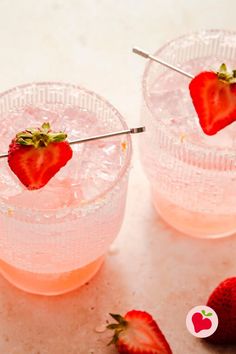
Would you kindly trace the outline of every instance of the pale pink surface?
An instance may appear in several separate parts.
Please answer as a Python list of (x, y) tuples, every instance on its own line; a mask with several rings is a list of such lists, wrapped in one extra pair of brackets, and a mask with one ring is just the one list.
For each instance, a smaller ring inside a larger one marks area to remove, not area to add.
[(111, 334), (107, 331), (97, 334), (96, 329), (100, 330), (109, 318), (108, 313), (115, 312), (124, 313), (130, 309), (140, 309), (148, 311), (155, 317), (166, 336), (175, 354), (205, 354), (214, 353), (235, 354), (235, 348), (221, 348), (209, 346), (203, 341), (196, 339), (189, 334), (185, 326), (185, 318), (187, 313), (193, 306), (205, 304), (211, 291), (221, 280), (236, 274), (236, 260), (235, 237), (215, 240), (202, 240), (183, 236), (169, 228), (157, 217), (151, 205), (147, 182), (142, 173), (139, 163), (135, 162), (131, 177), (127, 211), (125, 221), (120, 234), (98, 275), (87, 285), (76, 291), (60, 297), (51, 298), (28, 295), (14, 288), (0, 277), (0, 324), (1, 328), (0, 337), (0, 352), (6, 354), (109, 354), (116, 353), (115, 349), (106, 346)]

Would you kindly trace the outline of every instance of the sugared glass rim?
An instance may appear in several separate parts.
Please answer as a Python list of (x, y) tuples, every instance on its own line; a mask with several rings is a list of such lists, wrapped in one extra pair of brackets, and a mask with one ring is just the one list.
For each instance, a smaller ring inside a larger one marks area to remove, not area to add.
[[(177, 37), (169, 41), (168, 41), (152, 54), (154, 56), (161, 57), (161, 53), (169, 46), (173, 43), (192, 36), (204, 36), (208, 34), (215, 34), (220, 33), (228, 35), (236, 35), (236, 31), (231, 30), (215, 29), (202, 29), (198, 31), (192, 31)], [(149, 73), (153, 65), (161, 65), (149, 59), (145, 66), (144, 72), (142, 78), (142, 92), (144, 100), (143, 100), (149, 112), (153, 122), (156, 126), (158, 124), (160, 129), (165, 127), (161, 120), (157, 120), (155, 114), (153, 113), (152, 106), (149, 99), (148, 80)], [(199, 144), (193, 142), (185, 141), (184, 147), (179, 145), (179, 149), (182, 150), (183, 148), (191, 151), (196, 151), (196, 150), (207, 153), (214, 153), (217, 158), (221, 158), (226, 156), (226, 154), (233, 153), (236, 159), (236, 154), (234, 148), (223, 148), (218, 151), (215, 147), (198, 145)], [(176, 135), (171, 132), (167, 132), (171, 141), (176, 140)], [(181, 74), (176, 73), (177, 76)]]
[[(78, 211), (83, 210), (87, 208), (97, 201), (104, 199), (105, 196), (111, 192), (125, 175), (127, 173), (130, 166), (132, 153), (132, 141), (129, 133), (126, 136), (128, 141), (124, 163), (119, 172), (115, 180), (111, 183), (109, 187), (104, 190), (94, 198), (89, 199), (81, 204), (79, 203), (75, 206), (64, 206), (56, 208), (46, 209), (30, 208), (22, 206), (20, 207), (6, 201), (1, 201), (2, 206), (4, 204), (8, 208), (12, 208), (15, 210), (21, 209), (23, 212), (42, 213), (51, 213), (55, 212), (59, 210), (72, 210), (76, 209)], [(61, 82), (51, 81), (43, 81), (41, 82), (35, 82), (24, 84), (18, 85), (11, 89), (5, 91), (0, 94), (0, 100), (4, 97), (20, 90), (32, 87), (49, 86), (61, 87), (75, 89), (90, 96), (94, 97), (105, 104), (111, 111), (113, 111), (118, 120), (121, 122), (123, 129), (128, 129), (128, 126), (124, 118), (114, 106), (107, 100), (103, 97), (96, 93), (81, 86), (73, 84)]]

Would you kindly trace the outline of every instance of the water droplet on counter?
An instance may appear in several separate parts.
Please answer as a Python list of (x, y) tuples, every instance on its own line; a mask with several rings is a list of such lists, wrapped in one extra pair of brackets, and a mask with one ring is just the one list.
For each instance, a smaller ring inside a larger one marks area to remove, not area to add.
[(112, 255), (119, 253), (119, 248), (115, 245), (111, 245), (109, 248), (108, 252), (111, 256)]
[(106, 331), (106, 325), (102, 324), (104, 325), (99, 325), (95, 328), (95, 332), (100, 333), (102, 333)]

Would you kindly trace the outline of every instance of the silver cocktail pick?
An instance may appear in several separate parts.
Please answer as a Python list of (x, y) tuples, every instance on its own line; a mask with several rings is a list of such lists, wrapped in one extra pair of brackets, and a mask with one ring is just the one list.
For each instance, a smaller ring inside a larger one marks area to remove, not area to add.
[(139, 55), (143, 57), (154, 61), (164, 66), (181, 74), (187, 77), (192, 79), (194, 77), (192, 74), (188, 73), (183, 70), (168, 63), (156, 57), (141, 49), (136, 47), (134, 47), (133, 50), (134, 53)]
[[(132, 134), (141, 133), (145, 131), (145, 127), (143, 126), (139, 126), (141, 127), (132, 128), (124, 130), (118, 131), (113, 132), (101, 135), (94, 136), (78, 139), (70, 141), (69, 142), (70, 145), (75, 144), (77, 144), (91, 141), (101, 139), (107, 138), (120, 135), (128, 134)], [(8, 154), (6, 153), (4, 154), (0, 154), (0, 158), (4, 158), (8, 157)]]

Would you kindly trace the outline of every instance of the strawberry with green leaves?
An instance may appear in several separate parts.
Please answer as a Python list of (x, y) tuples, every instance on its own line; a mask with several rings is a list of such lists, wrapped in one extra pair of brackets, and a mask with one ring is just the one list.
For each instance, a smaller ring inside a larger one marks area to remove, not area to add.
[(44, 123), (41, 128), (30, 128), (17, 134), (10, 144), (8, 154), (8, 162), (9, 166), (19, 179), (29, 190), (33, 190), (41, 188), (46, 185), (49, 181), (72, 157), (72, 150), (69, 144), (66, 140), (67, 136), (64, 132), (52, 132), (49, 123)]
[(213, 135), (236, 120), (236, 69), (229, 73), (225, 64), (222, 64), (218, 72), (208, 71), (202, 72), (192, 79), (189, 86), (191, 98), (196, 111), (199, 118), (199, 122), (205, 134), (209, 135)]
[(107, 328), (114, 330), (114, 335), (112, 340), (109, 344), (115, 343), (117, 349), (120, 354), (172, 354), (172, 352), (169, 345), (157, 324), (154, 320), (151, 315), (146, 312), (142, 311), (133, 310), (126, 313), (124, 317), (120, 315), (116, 314), (110, 314), (117, 323), (108, 324)]

